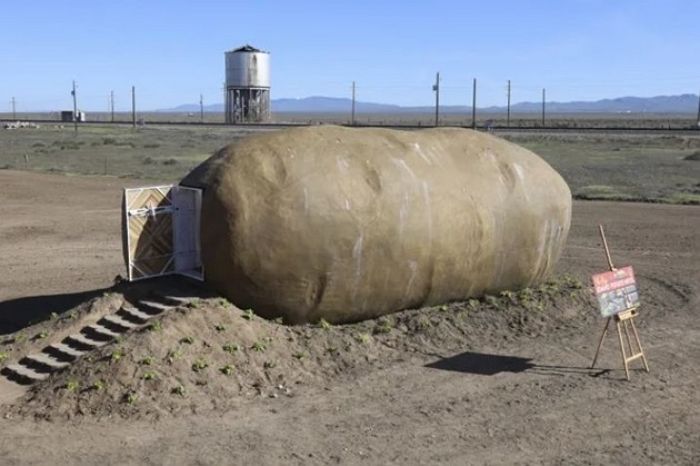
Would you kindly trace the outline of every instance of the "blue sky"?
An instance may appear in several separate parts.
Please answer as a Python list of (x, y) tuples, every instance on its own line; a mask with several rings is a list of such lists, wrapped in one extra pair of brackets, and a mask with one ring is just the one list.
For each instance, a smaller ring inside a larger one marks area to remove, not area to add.
[(351, 81), (357, 81), (358, 100), (410, 105), (431, 105), (433, 98), (431, 87), (436, 71), (441, 71), (444, 104), (469, 104), (473, 76), (479, 79), (479, 106), (505, 104), (505, 81), (513, 81), (513, 101), (538, 100), (542, 86), (547, 88), (548, 101), (589, 100), (627, 95), (650, 96), (664, 94), (697, 93), (700, 89), (700, 1), (657, 0), (461, 1), (266, 1), (96, 0), (88, 1), (54, 0), (8, 1), (3, 2), (0, 14), (3, 42), (0, 52), (0, 111), (7, 111), (11, 97), (15, 96), (21, 111), (70, 107), (70, 83), (75, 78), (82, 109), (106, 110), (109, 90), (115, 90), (117, 109), (128, 109), (130, 85), (136, 85), (140, 109), (153, 109), (197, 102), (201, 92), (206, 103), (222, 102), (223, 51), (248, 43), (272, 52), (272, 98), (319, 95), (349, 98)]

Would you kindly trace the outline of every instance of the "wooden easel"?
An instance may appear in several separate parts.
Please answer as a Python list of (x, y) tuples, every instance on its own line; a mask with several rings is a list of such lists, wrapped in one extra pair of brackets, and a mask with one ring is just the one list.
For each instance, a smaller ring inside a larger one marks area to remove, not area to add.
[[(638, 308), (635, 307), (624, 311), (607, 318), (606, 323), (600, 338), (593, 361), (591, 365), (591, 370), (595, 367), (603, 342), (608, 330), (610, 322), (614, 318), (616, 324), (621, 353), (625, 372), (627, 380), (630, 381), (629, 368), (629, 363), (637, 359), (641, 358), (646, 372), (649, 372), (648, 364), (640, 342), (639, 336), (633, 319), (638, 315)], [(610, 253), (602, 225), (598, 225), (610, 270), (614, 272), (615, 268), (612, 262)], [(637, 349), (637, 352), (633, 348), (629, 327), (631, 327)], [(625, 351), (625, 338), (629, 351), (629, 356)], [(623, 339), (623, 327), (625, 336)]]

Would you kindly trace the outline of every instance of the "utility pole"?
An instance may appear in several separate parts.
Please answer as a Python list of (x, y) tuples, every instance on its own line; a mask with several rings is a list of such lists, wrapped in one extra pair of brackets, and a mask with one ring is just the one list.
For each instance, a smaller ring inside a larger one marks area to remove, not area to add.
[(436, 79), (435, 83), (433, 87), (433, 91), (435, 92), (436, 101), (435, 99), (435, 126), (437, 127), (439, 124), (439, 103), (440, 81), (440, 74), (438, 71), (436, 74)]
[(131, 92), (132, 96), (132, 127), (136, 129), (136, 101), (135, 90), (135, 86), (132, 86)]
[(542, 127), (546, 126), (545, 125), (545, 110), (546, 94), (546, 90), (544, 87), (542, 90)]
[(114, 93), (113, 89), (110, 93), (110, 103), (111, 119), (112, 124), (114, 121)]
[(477, 80), (475, 77), (473, 80), (473, 85), (472, 106), (472, 129), (476, 129), (476, 110), (477, 88)]
[(72, 85), (72, 89), (71, 93), (73, 100), (73, 113), (74, 131), (77, 136), (78, 130), (78, 125), (77, 104), (76, 87), (75, 80), (73, 80)]
[(223, 105), (224, 119), (225, 123), (230, 123), (229, 118), (229, 104), (228, 93), (226, 87), (226, 83), (224, 82), (222, 83), (223, 101)]
[(355, 124), (356, 98), (356, 84), (354, 80), (352, 83), (352, 98), (351, 119), (351, 125), (354, 126)]
[(700, 128), (700, 92), (698, 95), (698, 106), (697, 123), (697, 127)]
[(510, 116), (511, 96), (511, 82), (512, 81), (508, 80), (507, 85), (507, 119), (506, 126), (510, 128)]
[(204, 119), (203, 100), (203, 96), (204, 95), (200, 94), (200, 122), (202, 122), (203, 124)]
[(16, 120), (16, 101), (14, 95), (11, 100), (12, 112), (13, 116), (13, 120)]

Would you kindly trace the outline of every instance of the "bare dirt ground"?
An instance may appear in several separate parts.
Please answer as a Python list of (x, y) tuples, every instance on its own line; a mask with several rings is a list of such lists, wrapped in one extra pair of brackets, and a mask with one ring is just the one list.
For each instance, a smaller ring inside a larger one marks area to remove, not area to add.
[[(124, 411), (91, 416), (95, 395), (69, 397), (50, 379), (45, 389), (30, 393), (27, 412), (16, 406), (4, 410), (0, 425), (0, 456), (3, 464), (436, 464), (611, 464), (698, 464), (700, 457), (700, 324), (698, 318), (700, 263), (700, 211), (699, 207), (605, 202), (575, 202), (571, 235), (559, 271), (587, 284), (591, 273), (606, 269), (596, 225), (605, 224), (616, 264), (636, 267), (643, 305), (639, 327), (652, 372), (633, 371), (631, 382), (625, 382), (613, 334), (605, 342), (599, 370), (587, 370), (603, 322), (588, 296), (554, 296), (542, 310), (504, 305), (505, 297), (472, 306), (456, 303), (445, 308), (406, 311), (391, 318), (388, 330), (371, 331), (385, 324), (373, 321), (362, 327), (333, 328), (327, 332), (340, 340), (361, 331), (372, 335), (367, 349), (351, 345), (339, 364), (291, 355), (279, 365), (303, 381), (287, 394), (242, 389), (253, 379), (244, 374), (236, 379), (239, 388), (230, 404), (212, 407), (200, 403), (207, 389), (188, 386), (189, 394), (200, 405), (139, 416), (139, 400)], [(92, 298), (103, 299), (115, 275), (122, 272), (118, 212), (121, 186), (130, 181), (104, 177), (69, 177), (0, 170), (0, 253), (5, 267), (0, 278), (0, 337), (16, 338), (19, 331), (47, 329), (48, 321), (27, 328), (29, 322), (53, 312), (64, 314)], [(226, 327), (257, 328), (295, 338), (293, 349), (313, 350), (302, 339), (314, 340), (324, 329), (305, 327), (289, 330), (256, 320), (247, 321), (234, 308)], [(162, 318), (162, 333), (145, 332), (127, 341), (156, 345), (185, 322), (175, 315)], [(58, 400), (86, 403), (86, 415), (40, 405), (52, 391)], [(215, 325), (206, 309), (191, 309), (201, 327)], [(245, 353), (246, 368), (264, 360)], [(427, 315), (429, 325), (412, 327)], [(32, 417), (43, 410), (48, 421)], [(162, 400), (148, 399), (154, 407)]]

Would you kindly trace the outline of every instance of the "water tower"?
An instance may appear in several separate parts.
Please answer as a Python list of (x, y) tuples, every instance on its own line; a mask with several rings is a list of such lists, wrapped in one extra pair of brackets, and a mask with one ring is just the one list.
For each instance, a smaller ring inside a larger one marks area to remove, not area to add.
[(255, 48), (249, 45), (225, 52), (226, 75), (225, 92), (225, 122), (231, 124), (253, 122), (265, 122), (270, 120), (270, 64), (269, 53)]

